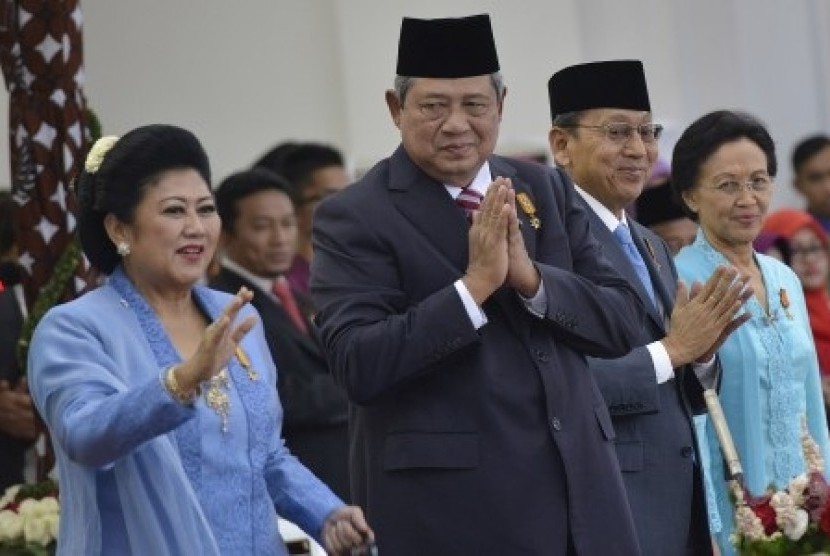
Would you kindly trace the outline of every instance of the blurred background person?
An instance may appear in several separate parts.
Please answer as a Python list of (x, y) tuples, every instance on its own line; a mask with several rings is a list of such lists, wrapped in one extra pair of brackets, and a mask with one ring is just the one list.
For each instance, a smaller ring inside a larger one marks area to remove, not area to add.
[[(782, 262), (754, 251), (753, 242), (760, 232), (772, 197), (777, 166), (774, 143), (764, 126), (750, 115), (729, 111), (716, 111), (699, 118), (682, 133), (674, 149), (672, 163), (672, 184), (689, 214), (700, 226), (695, 242), (679, 251), (676, 262), (680, 277), (688, 283), (706, 280), (719, 265), (732, 265), (749, 278), (753, 295), (745, 305), (751, 320), (730, 335), (718, 352), (723, 371), (720, 392), (722, 406), (743, 465), (745, 485), (755, 495), (760, 495), (771, 485), (778, 489), (786, 487), (791, 478), (806, 471), (800, 441), (802, 418), (806, 417), (809, 430), (820, 447), (826, 463), (830, 461), (827, 429), (817, 359), (801, 284), (793, 271)], [(729, 539), (734, 523), (734, 511), (724, 475), (717, 437), (710, 422), (702, 439), (710, 456), (703, 464), (713, 490), (719, 519), (712, 519), (711, 526), (723, 555), (736, 553)]]
[(311, 238), (313, 213), (320, 201), (326, 197), (346, 187), (350, 181), (342, 154), (334, 147), (318, 143), (283, 143), (273, 149), (253, 165), (257, 167), (264, 167), (284, 177), (297, 190), (296, 209), (298, 229), (297, 250), (291, 266), (286, 275), (294, 290), (308, 296), (309, 290), (310, 264), (313, 250)]
[(285, 179), (264, 168), (254, 168), (228, 176), (216, 190), (217, 207), (222, 223), (223, 256), (220, 271), (210, 282), (212, 287), (234, 294), (243, 285), (254, 292), (252, 303), (262, 318), (267, 344), (280, 372), (278, 388), (283, 410), (283, 434), (289, 449), (296, 456), (343, 499), (348, 499), (348, 402), (345, 392), (334, 380), (313, 327), (300, 308), (307, 304), (302, 295), (292, 290), (284, 276), (296, 254), (298, 225), (294, 207), (295, 191)]
[(681, 248), (692, 243), (697, 231), (697, 224), (684, 213), (682, 208), (674, 196), (670, 183), (670, 166), (664, 161), (660, 158), (655, 165), (650, 178), (635, 202), (634, 215), (638, 222), (651, 230), (663, 239), (668, 245), (672, 255), (676, 254)]
[(121, 137), (100, 138), (90, 151), (78, 181), (78, 233), (84, 252), (92, 264), (108, 277), (105, 284), (79, 298), (51, 309), (37, 326), (29, 353), (29, 373), (33, 398), (49, 428), (57, 457), (62, 506), (58, 547), (59, 554), (286, 554), (277, 526), (277, 515), (291, 520), (335, 554), (345, 554), (371, 535), (359, 508), (346, 506), (285, 448), (280, 433), (282, 412), (276, 390), (277, 370), (268, 351), (259, 318), (249, 304), (253, 292), (242, 288), (234, 296), (198, 285), (219, 241), (220, 223), (211, 189), (208, 159), (199, 141), (188, 131), (174, 126), (152, 125), (135, 129)]
[(799, 278), (803, 287), (811, 329), (817, 352), (825, 398), (825, 406), (830, 406), (830, 295), (828, 295), (828, 275), (830, 275), (830, 255), (828, 251), (828, 236), (817, 220), (805, 212), (793, 209), (783, 209), (769, 215), (764, 222), (763, 230), (768, 233), (777, 234), (788, 241), (789, 265)]
[(20, 282), (20, 268), (17, 261), (18, 254), (13, 216), (15, 204), (10, 192), (0, 192), (0, 493), (11, 485), (23, 482), (26, 451), (36, 437), (35, 417), (32, 402), (17, 357), (17, 345), (25, 317), (26, 307)]
[(818, 134), (809, 137), (797, 144), (792, 153), (793, 181), (795, 189), (806, 199), (806, 211), (816, 218), (826, 231), (830, 231), (830, 137), (824, 134)]

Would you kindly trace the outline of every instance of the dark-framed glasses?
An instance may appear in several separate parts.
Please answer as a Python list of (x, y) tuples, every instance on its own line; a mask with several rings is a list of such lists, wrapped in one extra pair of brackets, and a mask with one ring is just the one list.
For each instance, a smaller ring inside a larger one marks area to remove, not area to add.
[(772, 190), (774, 183), (771, 177), (767, 175), (758, 175), (744, 182), (731, 178), (724, 178), (715, 182), (711, 189), (723, 194), (730, 196), (737, 196), (745, 189), (753, 193), (760, 194), (764, 194), (768, 193)]
[(615, 144), (624, 145), (633, 138), (635, 132), (638, 134), (642, 142), (648, 144), (655, 143), (661, 135), (664, 128), (661, 124), (656, 124), (650, 123), (635, 125), (625, 122), (610, 122), (602, 125), (591, 125), (575, 124), (568, 127), (584, 128), (593, 129), (602, 131), (607, 139)]

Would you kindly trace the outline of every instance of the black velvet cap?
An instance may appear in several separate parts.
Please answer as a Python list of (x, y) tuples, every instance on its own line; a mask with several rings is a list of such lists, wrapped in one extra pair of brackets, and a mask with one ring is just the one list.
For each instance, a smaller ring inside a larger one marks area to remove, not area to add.
[(636, 218), (639, 223), (647, 227), (657, 224), (688, 217), (683, 210), (674, 197), (670, 182), (666, 181), (665, 183), (655, 186), (645, 188), (635, 202)]
[(552, 119), (561, 114), (595, 108), (614, 108), (647, 111), (651, 111), (643, 64), (636, 60), (616, 60), (581, 64), (567, 67), (553, 74), (548, 83), (548, 88)]
[(468, 17), (424, 20), (425, 19), (403, 18), (400, 35), (396, 74), (400, 76), (415, 77), (448, 78), (468, 77), (491, 74), (500, 70), (489, 14), (482, 14)]

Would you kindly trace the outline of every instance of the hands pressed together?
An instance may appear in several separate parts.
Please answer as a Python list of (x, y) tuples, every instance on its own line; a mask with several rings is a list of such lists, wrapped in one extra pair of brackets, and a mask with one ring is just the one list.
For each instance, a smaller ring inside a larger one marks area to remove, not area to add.
[(526, 250), (521, 232), (516, 206), (516, 195), (509, 178), (498, 177), (490, 185), (477, 212), (473, 214), (472, 224), (469, 231), (469, 258), (467, 270), (462, 280), (473, 298), (479, 305), (501, 286), (506, 285), (513, 288), (526, 297), (531, 297), (537, 292), (541, 278)]
[(682, 280), (678, 285), (674, 309), (671, 315), (669, 334), (662, 340), (674, 368), (694, 361), (703, 362), (709, 361), (731, 333), (750, 318), (748, 313), (739, 314), (745, 303), (753, 294), (752, 288), (748, 286), (749, 276), (740, 276), (734, 267), (719, 266), (705, 284), (693, 283), (690, 291)]

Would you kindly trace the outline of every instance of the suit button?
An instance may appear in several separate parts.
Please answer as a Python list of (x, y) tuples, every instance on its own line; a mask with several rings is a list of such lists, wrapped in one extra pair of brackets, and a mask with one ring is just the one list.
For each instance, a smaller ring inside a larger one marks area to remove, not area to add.
[(693, 453), (693, 448), (689, 446), (684, 446), (681, 450), (681, 454), (683, 458), (688, 458), (692, 457)]
[(536, 358), (541, 362), (548, 362), (550, 358), (549, 354), (546, 352), (542, 350), (536, 350), (535, 353)]
[(551, 419), (551, 426), (553, 430), (557, 432), (561, 431), (562, 426), (560, 421), (559, 418), (555, 417)]

